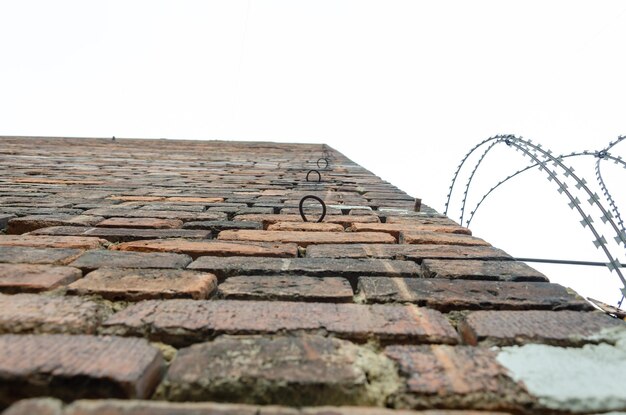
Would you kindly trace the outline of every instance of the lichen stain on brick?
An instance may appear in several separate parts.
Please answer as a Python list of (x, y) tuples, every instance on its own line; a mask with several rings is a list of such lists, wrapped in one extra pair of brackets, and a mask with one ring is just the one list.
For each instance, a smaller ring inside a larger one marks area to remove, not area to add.
[(384, 406), (388, 397), (400, 388), (401, 382), (391, 360), (367, 347), (355, 345), (347, 341), (314, 335), (295, 336), (221, 336), (212, 342), (197, 344), (179, 351), (155, 397), (172, 401), (205, 401), (232, 402), (262, 404), (277, 404), (291, 406), (314, 405), (351, 405)]

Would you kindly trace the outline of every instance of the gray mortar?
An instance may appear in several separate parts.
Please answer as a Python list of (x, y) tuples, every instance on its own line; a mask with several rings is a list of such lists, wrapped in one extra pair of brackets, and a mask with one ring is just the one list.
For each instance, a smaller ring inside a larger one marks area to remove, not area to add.
[(501, 348), (496, 359), (508, 369), (515, 380), (523, 382), (530, 393), (538, 398), (540, 406), (549, 410), (578, 413), (617, 411), (626, 411), (626, 391), (621, 380), (626, 372), (626, 328), (614, 328), (605, 330), (594, 336), (590, 336), (588, 340), (611, 339), (610, 343), (588, 344), (578, 348), (568, 348), (536, 344)]

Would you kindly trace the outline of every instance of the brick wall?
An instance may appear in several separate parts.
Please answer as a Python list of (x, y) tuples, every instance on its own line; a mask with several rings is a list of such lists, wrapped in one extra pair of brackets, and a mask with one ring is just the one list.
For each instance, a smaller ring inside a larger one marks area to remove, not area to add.
[[(571, 378), (569, 370), (555, 370), (526, 358), (529, 367), (538, 366), (531, 376), (519, 368), (520, 355), (539, 348), (529, 356), (561, 356), (582, 378), (600, 384), (604, 375), (586, 372), (579, 353), (614, 356), (606, 366), (624, 372), (624, 323), (595, 311), (584, 300), (502, 251), (328, 147), (322, 145), (197, 141), (26, 138), (4, 137), (0, 145), (0, 406), (10, 414), (375, 414), (400, 413), (456, 414), (491, 413), (592, 413), (626, 409), (626, 395), (607, 386), (604, 394), (585, 387), (577, 402), (554, 385)], [(324, 199), (328, 215), (319, 223), (320, 206), (314, 202), (303, 207), (310, 221), (300, 218), (299, 201), (309, 194)]]

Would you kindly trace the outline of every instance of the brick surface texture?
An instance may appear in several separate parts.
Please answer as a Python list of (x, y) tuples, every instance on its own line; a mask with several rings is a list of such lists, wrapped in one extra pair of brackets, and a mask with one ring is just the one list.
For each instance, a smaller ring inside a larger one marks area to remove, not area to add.
[[(618, 354), (625, 322), (602, 314), (583, 299), (465, 228), (325, 145), (256, 142), (0, 137), (0, 411), (4, 414), (83, 415), (211, 414), (246, 415), (469, 415), (577, 413), (568, 400), (554, 412), (550, 402), (529, 392), (530, 388), (499, 359), (500, 353), (532, 348), (585, 351), (594, 347)], [(307, 195), (320, 197), (328, 215), (318, 224), (322, 206), (312, 199), (305, 203), (301, 217), (298, 203)], [(320, 168), (321, 181), (306, 182), (307, 171)], [(319, 158), (327, 158), (327, 167), (316, 166)]]

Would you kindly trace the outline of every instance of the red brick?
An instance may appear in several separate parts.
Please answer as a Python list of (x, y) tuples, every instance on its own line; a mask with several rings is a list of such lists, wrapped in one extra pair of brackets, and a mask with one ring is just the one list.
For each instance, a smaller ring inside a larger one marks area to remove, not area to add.
[(245, 241), (295, 243), (301, 246), (306, 246), (312, 244), (322, 244), (331, 243), (340, 244), (363, 243), (396, 243), (395, 238), (390, 235), (376, 232), (363, 232), (359, 233), (349, 232), (302, 232), (247, 230), (228, 230), (220, 232), (218, 236), (218, 240)]
[(399, 242), (403, 244), (426, 244), (449, 245), (480, 246), (489, 246), (489, 243), (481, 239), (469, 235), (461, 234), (424, 231), (402, 231), (400, 233)]
[(407, 277), (421, 276), (420, 269), (414, 262), (378, 259), (339, 259), (311, 258), (290, 258), (286, 259), (274, 258), (257, 258), (237, 257), (219, 258), (206, 256), (199, 258), (187, 267), (191, 269), (211, 271), (220, 277), (225, 277), (237, 275), (304, 275), (322, 277), (344, 277), (354, 280), (358, 277), (374, 275), (378, 276)]
[(297, 222), (277, 222), (277, 223), (269, 225), (267, 229), (269, 231), (302, 231), (325, 232), (344, 232), (344, 228), (341, 224), (326, 223), (304, 222), (299, 223)]
[(159, 229), (164, 229), (181, 228), (183, 224), (182, 220), (174, 219), (142, 218), (110, 218), (97, 223), (98, 228), (99, 227), (128, 228)]
[(390, 399), (396, 407), (409, 407), (417, 409), (437, 408), (456, 409), (512, 410), (516, 412), (521, 411), (533, 401), (523, 387), (509, 378), (507, 370), (497, 362), (495, 353), (488, 349), (462, 346), (431, 345), (433, 346), (390, 346), (385, 349), (385, 354), (397, 362), (401, 374), (406, 380), (406, 389)]
[(33, 398), (31, 399), (25, 399), (17, 402), (8, 408), (6, 411), (2, 412), (3, 415), (29, 415), (33, 414), (42, 415), (64, 415), (62, 401), (51, 398)]
[(0, 246), (0, 263), (14, 263), (37, 264), (43, 264), (66, 265), (83, 253), (84, 251), (77, 249), (34, 248), (15, 246)]
[(196, 203), (209, 204), (223, 202), (225, 198), (215, 197), (183, 197), (179, 196), (177, 197), (169, 197), (166, 199), (168, 202), (189, 203)]
[(535, 270), (524, 263), (516, 261), (491, 261), (469, 260), (458, 260), (452, 261), (429, 259), (425, 259), (422, 263), (422, 269), (425, 277), (430, 278), (471, 279), (496, 280), (525, 281), (543, 281), (547, 282), (548, 280), (543, 274)]
[(65, 266), (40, 265), (20, 264), (0, 264), (0, 292), (10, 293), (23, 292), (37, 292), (49, 290), (64, 285), (68, 284), (80, 278), (83, 274), (79, 269)]
[(372, 258), (405, 259), (420, 262), (424, 259), (483, 259), (481, 260), (511, 259), (511, 256), (499, 249), (489, 246), (466, 246), (444, 245), (372, 244), (353, 244), (349, 245), (329, 244), (324, 245), (315, 245), (307, 247), (306, 252), (306, 256), (312, 258)]
[(231, 277), (218, 286), (218, 297), (226, 299), (251, 300), (271, 300), (294, 301), (325, 302), (352, 302), (353, 292), (349, 282), (343, 278), (333, 278), (290, 276), (242, 276), (240, 277)]
[[(272, 214), (246, 214), (234, 216), (234, 220), (241, 221), (251, 221), (262, 222), (265, 228), (272, 224), (279, 222), (302, 222), (302, 217), (298, 214), (282, 214), (278, 215)], [(339, 215), (329, 215), (324, 219), (324, 223), (334, 223), (342, 225), (344, 227), (348, 227), (355, 223), (377, 223), (381, 221), (375, 216), (361, 216)]]
[(206, 340), (218, 334), (270, 334), (288, 332), (316, 332), (323, 330), (336, 336), (365, 342), (369, 338), (389, 342), (456, 343), (457, 334), (440, 312), (411, 305), (378, 305), (303, 303), (298, 302), (218, 300), (208, 301), (180, 300), (152, 301), (139, 302), (117, 313), (104, 323), (104, 331), (110, 334), (146, 335), (155, 340), (180, 345)]
[(83, 398), (148, 398), (159, 380), (163, 369), (163, 360), (159, 351), (148, 344), (145, 340), (110, 337), (100, 337), (80, 335), (1, 335), (0, 343), (0, 405), (6, 405), (23, 398), (39, 396), (52, 396), (67, 400)]
[(80, 280), (73, 283), (68, 287), (68, 293), (83, 295), (97, 295), (110, 300), (118, 300), (137, 301), (147, 299), (189, 298), (200, 299), (208, 298), (215, 290), (217, 286), (217, 279), (213, 274), (181, 270), (157, 269), (121, 269), (103, 268), (90, 273)]
[(99, 238), (87, 237), (65, 236), (47, 236), (25, 235), (0, 235), (0, 246), (14, 246), (37, 247), (42, 248), (46, 247), (53, 248), (97, 249), (108, 245), (108, 241)]
[(270, 257), (293, 257), (297, 256), (297, 246), (293, 244), (267, 243), (235, 242), (213, 241), (192, 241), (181, 239), (168, 239), (166, 240), (152, 240), (123, 243), (119, 245), (112, 247), (112, 249), (124, 251), (149, 252), (166, 252), (187, 254), (193, 258), (197, 258), (204, 255), (211, 256), (247, 256)]
[(626, 330), (626, 324), (622, 321), (610, 317), (600, 312), (554, 311), (478, 311), (469, 314), (460, 326), (460, 330), (466, 342), (474, 345), (480, 342), (489, 345), (508, 345), (530, 343), (542, 343), (563, 346), (578, 346), (588, 343), (594, 343), (602, 341), (611, 341), (605, 329), (616, 328)]
[(38, 230), (31, 232), (31, 235), (70, 236), (84, 236), (97, 237), (108, 240), (110, 242), (127, 242), (139, 240), (161, 239), (170, 238), (203, 239), (210, 238), (212, 234), (208, 231), (200, 230), (174, 229), (147, 229), (125, 228), (113, 228), (81, 227), (74, 226), (72, 227), (52, 227)]
[(231, 402), (251, 403), (262, 402), (270, 404), (294, 405), (347, 404), (382, 405), (391, 385), (383, 382), (396, 371), (390, 360), (367, 349), (339, 339), (316, 336), (291, 336), (270, 338), (259, 336), (221, 337), (212, 342), (199, 344), (180, 350), (171, 365), (158, 393), (169, 400), (186, 401), (224, 400)]
[(411, 216), (387, 216), (385, 223), (388, 224), (428, 225), (444, 225), (455, 226), (459, 227), (460, 225), (456, 222), (447, 217), (443, 216), (417, 216), (419, 217)]
[(576, 297), (560, 285), (541, 282), (510, 282), (409, 278), (367, 277), (361, 277), (359, 281), (358, 291), (367, 303), (409, 302), (443, 311), (466, 309), (538, 309), (559, 310), (563, 309), (586, 310), (594, 309), (587, 302)]
[(143, 268), (166, 269), (173, 269), (184, 268), (192, 262), (192, 258), (186, 255), (169, 253), (145, 253), (107, 250), (92, 250), (84, 253), (70, 264), (70, 266), (81, 269), (84, 271), (92, 271), (96, 269), (104, 267), (113, 268)]
[(9, 234), (21, 234), (43, 228), (54, 226), (91, 226), (103, 220), (102, 217), (82, 215), (30, 215), (9, 220), (7, 232)]
[(102, 208), (98, 208), (85, 211), (84, 214), (100, 216), (107, 218), (113, 217), (128, 218), (149, 218), (172, 219), (182, 220), (183, 222), (209, 220), (223, 220), (227, 219), (227, 214), (220, 212), (200, 212), (178, 211), (169, 211), (165, 210), (161, 211), (114, 207), (106, 207)]
[(188, 222), (183, 225), (183, 229), (197, 229), (210, 230), (212, 234), (216, 234), (223, 230), (236, 229), (261, 229), (263, 228), (262, 224), (258, 222), (242, 221), (200, 221), (198, 222)]
[(177, 402), (138, 400), (78, 400), (63, 408), (62, 401), (50, 398), (34, 398), (20, 401), (11, 406), (3, 415), (29, 415), (33, 414), (44, 415), (207, 415), (372, 415), (508, 415), (502, 412), (439, 410), (416, 411), (387, 409), (379, 407), (332, 406), (322, 406), (299, 409), (279, 406), (265, 406), (208, 402)]
[(387, 233), (395, 237), (396, 239), (399, 238), (401, 232), (406, 232), (410, 233), (417, 232), (428, 232), (445, 233), (471, 235), (471, 231), (469, 229), (461, 227), (457, 225), (425, 224), (415, 224), (403, 223), (399, 224), (379, 223), (355, 223), (348, 229), (354, 232), (382, 232)]
[(94, 333), (102, 319), (107, 312), (94, 302), (74, 297), (49, 296), (30, 294), (22, 294), (8, 295), (0, 294), (0, 333), (12, 333), (16, 334), (27, 333), (85, 333), (89, 334)]

